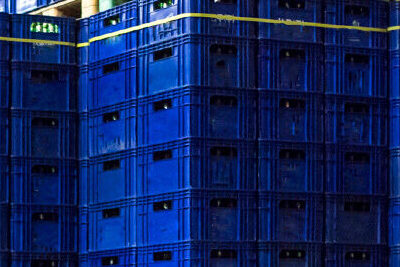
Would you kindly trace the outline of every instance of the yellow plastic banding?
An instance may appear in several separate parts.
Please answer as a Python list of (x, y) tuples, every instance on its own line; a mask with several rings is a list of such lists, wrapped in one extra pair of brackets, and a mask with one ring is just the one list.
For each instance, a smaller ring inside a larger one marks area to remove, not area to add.
[(358, 26), (342, 25), (337, 25), (321, 23), (284, 20), (270, 19), (247, 17), (241, 17), (230, 15), (213, 14), (195, 13), (185, 13), (148, 23), (143, 24), (114, 32), (102, 35), (89, 39), (87, 42), (76, 44), (68, 42), (45, 40), (28, 39), (5, 37), (0, 37), (0, 41), (22, 42), (29, 43), (40, 43), (56, 45), (73, 46), (80, 48), (90, 46), (90, 43), (121, 35), (133, 32), (152, 27), (186, 18), (207, 18), (220, 20), (235, 21), (254, 22), (258, 23), (279, 24), (290, 26), (316, 27), (321, 28), (333, 29), (342, 30), (340, 29), (349, 30), (355, 30), (369, 32), (375, 32), (386, 33), (391, 31), (400, 30), (400, 26), (393, 26), (386, 29), (384, 28), (378, 28)]
[(48, 40), (32, 39), (17, 38), (9, 37), (0, 37), (0, 41), (16, 42), (27, 43), (36, 43), (52, 45), (56, 45), (71, 46), (75, 47), (76, 45), (75, 43), (59, 41)]

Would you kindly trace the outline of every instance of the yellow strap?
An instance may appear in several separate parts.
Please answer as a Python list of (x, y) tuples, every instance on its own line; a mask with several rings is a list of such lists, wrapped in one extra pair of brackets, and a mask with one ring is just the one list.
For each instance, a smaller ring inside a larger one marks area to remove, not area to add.
[(186, 18), (207, 18), (220, 20), (235, 21), (254, 22), (258, 23), (279, 24), (290, 26), (316, 27), (321, 28), (333, 29), (342, 30), (340, 29), (349, 30), (355, 30), (369, 32), (377, 32), (386, 33), (391, 31), (400, 30), (400, 26), (393, 26), (386, 29), (384, 28), (378, 28), (358, 26), (338, 25), (319, 23), (298, 21), (282, 20), (247, 17), (241, 17), (229, 15), (196, 13), (185, 13), (148, 23), (143, 24), (114, 32), (98, 36), (90, 39), (86, 42), (76, 44), (68, 42), (46, 40), (28, 39), (5, 37), (0, 37), (0, 41), (22, 42), (29, 43), (40, 43), (56, 45), (73, 46), (80, 48), (90, 46), (90, 43), (125, 34), (171, 22)]

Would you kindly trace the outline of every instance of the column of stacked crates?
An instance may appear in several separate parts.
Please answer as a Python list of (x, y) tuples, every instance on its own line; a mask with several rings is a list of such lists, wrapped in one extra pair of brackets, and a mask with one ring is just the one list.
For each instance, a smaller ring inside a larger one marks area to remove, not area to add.
[[(323, 196), (324, 184), (323, 180), (324, 170), (324, 83), (323, 60), (324, 55), (323, 32), (320, 28), (312, 27), (289, 26), (281, 24), (259, 23), (259, 41), (258, 82), (259, 93), (258, 124), (258, 211), (258, 266), (322, 266), (324, 247), (324, 213)], [(315, 0), (298, 1), (278, 0), (259, 0), (259, 17), (279, 20), (296, 20), (323, 23), (323, 1)]]
[[(389, 113), (390, 121), (389, 127), (390, 131), (389, 136), (389, 159), (390, 165), (389, 182), (389, 241), (388, 239), (390, 253), (389, 260), (390, 266), (396, 267), (400, 265), (400, 238), (399, 234), (400, 216), (400, 174), (399, 170), (400, 166), (400, 42), (399, 44), (400, 38), (399, 30), (396, 30), (389, 32), (389, 53), (390, 79), (389, 93), (390, 109)], [(390, 26), (396, 26), (400, 25), (400, 2), (390, 2)]]
[[(9, 160), (8, 156), (9, 152), (9, 100), (10, 86), (9, 88), (10, 80), (9, 62), (10, 54), (10, 43), (2, 41), (0, 44), (0, 120), (0, 266), (7, 266), (9, 255), (9, 207)], [(0, 36), (9, 36), (10, 16), (4, 13), (0, 13)]]
[[(11, 43), (9, 70), (11, 91), (10, 116), (10, 145), (9, 170), (10, 175), (9, 192), (9, 248), (10, 252), (9, 266), (76, 266), (76, 254), (77, 218), (76, 214), (77, 196), (76, 129), (76, 82), (75, 59), (75, 20), (40, 16), (10, 15), (9, 36), (17, 39)], [(50, 41), (65, 42), (60, 44), (52, 44)], [(32, 40), (29, 42), (23, 42), (28, 39)], [(32, 42), (33, 39), (42, 41)]]
[(186, 12), (235, 14), (239, 16), (253, 16), (257, 7), (242, 0), (232, 3), (213, 1), (181, 1), (132, 1), (81, 21), (80, 43), (91, 42), (80, 47), (80, 127), (81, 131), (80, 172), (80, 266), (118, 265), (155, 266), (198, 265), (227, 266), (254, 266), (256, 262), (256, 186), (257, 170), (256, 123), (257, 101), (256, 78), (256, 24), (195, 18), (189, 18), (101, 40), (91, 38)]
[[(324, 65), (325, 73), (325, 115), (325, 168), (324, 172), (325, 210), (325, 225), (324, 236), (326, 245), (325, 266), (387, 266), (387, 224), (388, 162), (387, 158), (388, 130), (388, 81), (387, 36), (386, 32), (372, 31), (325, 29)], [(386, 29), (388, 25), (388, 3), (383, 1), (325, 0), (325, 23), (330, 24), (361, 26), (379, 29)]]

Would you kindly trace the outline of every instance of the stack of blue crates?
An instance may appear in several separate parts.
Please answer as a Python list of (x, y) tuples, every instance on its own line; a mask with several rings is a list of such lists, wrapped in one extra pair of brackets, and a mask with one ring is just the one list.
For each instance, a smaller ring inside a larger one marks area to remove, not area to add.
[[(400, 206), (400, 193), (399, 189), (400, 178), (400, 174), (399, 170), (400, 166), (400, 103), (400, 63), (400, 32), (396, 30), (389, 33), (389, 40), (388, 44), (390, 67), (389, 108), (390, 125), (389, 126), (390, 131), (389, 136), (389, 155), (390, 169), (389, 178), (390, 182), (389, 199), (389, 241), (388, 239), (390, 254), (389, 262), (390, 266), (396, 267), (400, 266), (400, 239), (398, 234), (400, 230), (399, 224)], [(396, 26), (400, 25), (400, 2), (390, 2), (390, 26)]]
[[(7, 185), (7, 179), (3, 179), (3, 170), (8, 172), (8, 194), (3, 195), (8, 205), (8, 217), (1, 217), (8, 220), (8, 238), (1, 238), (1, 244), (6, 244), (9, 251), (9, 266), (75, 266), (77, 249), (76, 239), (77, 233), (77, 155), (76, 80), (77, 76), (75, 54), (75, 21), (71, 19), (22, 15), (10, 15), (7, 30), (10, 37), (21, 40), (42, 40), (35, 42), (8, 42), (1, 45), (2, 59), (7, 59), (2, 66), (2, 75), (8, 74), (2, 80), (2, 96), (9, 101), (3, 122), (9, 126), (10, 142), (1, 143), (10, 145), (1, 150), (8, 157), (1, 162), (8, 165), (2, 169), (2, 184)], [(51, 41), (71, 43), (69, 45), (55, 45)], [(7, 127), (2, 128), (1, 137), (7, 138), (5, 131)], [(6, 96), (7, 86), (10, 93)], [(3, 104), (7, 105), (6, 99)]]
[[(387, 158), (388, 112), (387, 97), (388, 87), (387, 37), (385, 33), (348, 30), (342, 31), (327, 29), (325, 33), (325, 121), (325, 207), (326, 211), (325, 224), (326, 266), (345, 266), (359, 264), (366, 266), (387, 266), (387, 180), (388, 162)], [(375, 28), (388, 28), (388, 3), (383, 1), (367, 1), (363, 2), (351, 0), (339, 1), (325, 0), (325, 19), (328, 24), (348, 25)], [(344, 256), (346, 263), (339, 263), (338, 258)]]

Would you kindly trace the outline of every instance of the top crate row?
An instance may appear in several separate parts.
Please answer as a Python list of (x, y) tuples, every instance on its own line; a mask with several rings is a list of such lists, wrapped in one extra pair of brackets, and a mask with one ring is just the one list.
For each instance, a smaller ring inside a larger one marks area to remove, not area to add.
[[(84, 43), (91, 39), (139, 25), (145, 25), (144, 29), (117, 36), (109, 36), (93, 43), (111, 42), (126, 43), (134, 47), (167, 40), (182, 34), (190, 33), (207, 34), (229, 37), (258, 38), (311, 43), (323, 43), (356, 47), (385, 49), (387, 45), (387, 34), (384, 32), (354, 29), (338, 29), (326, 28), (323, 24), (343, 25), (357, 27), (377, 28), (383, 30), (387, 28), (389, 23), (388, 15), (389, 11), (388, 3), (383, 1), (370, 1), (348, 0), (337, 1), (301, 0), (261, 0), (257, 2), (246, 0), (215, 0), (211, 1), (181, 0), (141, 0), (129, 2), (93, 16), (86, 20), (81, 21), (79, 37), (79, 42)], [(206, 17), (199, 14), (212, 14), (231, 15), (239, 17), (271, 19), (271, 21), (258, 21), (254, 22), (240, 21), (230, 17)], [(159, 20), (190, 13), (192, 14), (188, 17), (170, 21), (168, 23), (158, 24)], [(311, 22), (317, 24), (310, 26), (286, 25), (291, 22)], [(196, 18), (192, 13), (197, 13)]]
[(76, 64), (76, 59), (75, 55), (76, 51), (76, 23), (74, 19), (53, 17), (22, 15), (11, 15), (4, 13), (0, 13), (0, 36), (7, 39), (0, 40), (0, 55), (1, 61), (22, 61), (46, 63), (57, 64)]

